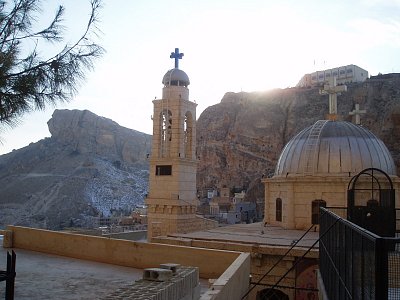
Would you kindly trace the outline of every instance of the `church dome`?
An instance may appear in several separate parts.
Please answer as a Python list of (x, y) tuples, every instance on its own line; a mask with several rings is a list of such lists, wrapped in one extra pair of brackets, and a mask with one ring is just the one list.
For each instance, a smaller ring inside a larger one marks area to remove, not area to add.
[(303, 130), (290, 140), (284, 148), (278, 161), (275, 171), (275, 176), (304, 175), (316, 175), (331, 176), (348, 174), (352, 176), (367, 168), (375, 167), (382, 170), (390, 175), (396, 175), (396, 167), (389, 151), (383, 142), (367, 129), (349, 122), (337, 121), (320, 120), (313, 125)]
[(164, 76), (162, 82), (165, 86), (183, 86), (187, 87), (190, 83), (188, 75), (183, 71), (177, 68), (176, 68), (169, 70)]

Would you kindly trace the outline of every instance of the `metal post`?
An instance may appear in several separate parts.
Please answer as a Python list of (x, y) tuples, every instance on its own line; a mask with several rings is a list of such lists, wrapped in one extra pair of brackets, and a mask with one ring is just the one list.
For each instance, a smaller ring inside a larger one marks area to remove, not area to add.
[(16, 274), (15, 271), (16, 259), (16, 255), (14, 251), (12, 251), (12, 255), (11, 256), (9, 252), (7, 252), (7, 259), (6, 284), (5, 299), (8, 300), (13, 300), (14, 298), (14, 290), (15, 278)]
[(385, 239), (381, 238), (376, 238), (375, 261), (375, 299), (377, 300), (384, 299), (388, 299), (388, 254), (387, 247)]

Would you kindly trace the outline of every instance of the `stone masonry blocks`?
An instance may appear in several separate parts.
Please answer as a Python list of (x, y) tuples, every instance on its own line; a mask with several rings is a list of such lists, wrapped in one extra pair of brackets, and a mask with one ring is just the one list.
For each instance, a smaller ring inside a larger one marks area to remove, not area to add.
[[(164, 300), (190, 300), (199, 299), (200, 294), (199, 291), (199, 270), (195, 267), (183, 267), (172, 263), (160, 264), (160, 268), (152, 268), (146, 269), (143, 271), (158, 272), (165, 271), (171, 274), (169, 278), (164, 281), (158, 281), (142, 279), (137, 281), (132, 285), (120, 288), (103, 299), (135, 299)], [(172, 276), (172, 273), (171, 269), (176, 269), (176, 274)]]

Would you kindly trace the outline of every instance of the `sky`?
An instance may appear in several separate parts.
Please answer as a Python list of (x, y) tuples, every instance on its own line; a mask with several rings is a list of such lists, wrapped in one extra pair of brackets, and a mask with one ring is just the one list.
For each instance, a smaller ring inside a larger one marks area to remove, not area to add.
[[(101, 32), (96, 41), (106, 49), (105, 55), (95, 62), (95, 70), (89, 73), (75, 98), (68, 103), (60, 103), (54, 107), (50, 106), (46, 110), (27, 114), (15, 128), (7, 128), (0, 125), (0, 155), (50, 136), (47, 123), (55, 109), (87, 109), (98, 115), (114, 120), (122, 126), (151, 134), (152, 126), (153, 99), (161, 97), (163, 75), (174, 66), (174, 61), (168, 57), (177, 47), (185, 55), (178, 66), (187, 73), (190, 79), (190, 100), (197, 102), (197, 118), (209, 106), (219, 103), (226, 92), (249, 92), (291, 87), (295, 86), (304, 74), (320, 70), (352, 64), (367, 70), (371, 74), (400, 72), (400, 0), (337, 0), (333, 1), (309, 0), (245, 0), (173, 0), (104, 0), (98, 25)], [(65, 6), (66, 43), (76, 40), (85, 28), (90, 11), (89, 0), (43, 0), (43, 11), (38, 19), (45, 24), (50, 21), (58, 3)], [(46, 56), (46, 45), (42, 45), (43, 56)]]

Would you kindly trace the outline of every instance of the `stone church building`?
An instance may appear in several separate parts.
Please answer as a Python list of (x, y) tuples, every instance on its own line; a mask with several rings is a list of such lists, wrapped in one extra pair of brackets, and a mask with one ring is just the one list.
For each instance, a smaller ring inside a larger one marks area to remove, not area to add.
[[(338, 212), (347, 206), (347, 194), (349, 181), (360, 172), (368, 168), (375, 168), (383, 171), (391, 177), (395, 191), (399, 191), (399, 179), (396, 174), (396, 167), (389, 151), (382, 141), (364, 127), (351, 123), (343, 121), (320, 120), (313, 125), (303, 130), (288, 142), (281, 154), (273, 177), (264, 179), (265, 187), (265, 222), (274, 225), (289, 229), (297, 229), (306, 230), (313, 224), (318, 224), (319, 206), (328, 206)], [(371, 197), (366, 192), (365, 197)]]

